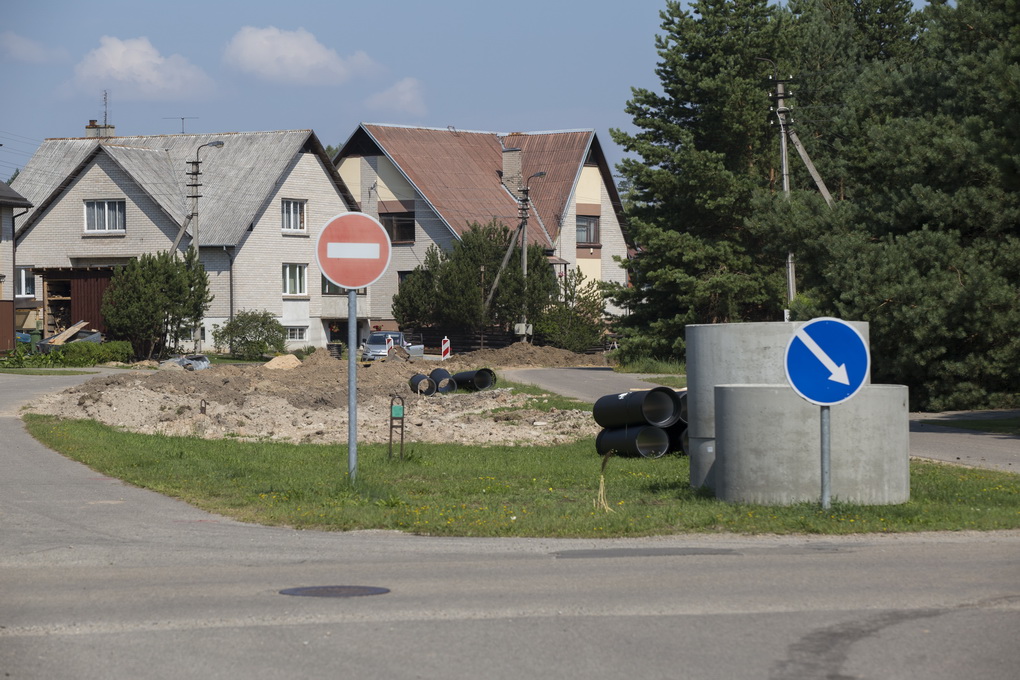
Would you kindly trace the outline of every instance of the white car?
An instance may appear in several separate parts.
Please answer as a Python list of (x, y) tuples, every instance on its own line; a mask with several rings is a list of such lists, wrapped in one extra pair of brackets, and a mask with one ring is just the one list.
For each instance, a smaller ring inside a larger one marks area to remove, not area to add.
[(371, 333), (367, 341), (361, 348), (361, 361), (372, 361), (386, 358), (392, 348), (400, 347), (410, 354), (412, 346), (403, 333), (398, 331), (377, 331)]

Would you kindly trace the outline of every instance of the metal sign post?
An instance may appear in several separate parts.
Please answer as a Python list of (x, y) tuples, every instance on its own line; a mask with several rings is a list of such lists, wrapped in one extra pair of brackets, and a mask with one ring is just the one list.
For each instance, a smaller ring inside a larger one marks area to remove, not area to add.
[(357, 314), (357, 290), (348, 288), (348, 427), (348, 474), (351, 482), (355, 482), (357, 470), (357, 403), (356, 380)]
[(831, 405), (842, 403), (856, 395), (866, 382), (870, 369), (870, 353), (867, 342), (856, 328), (843, 320), (829, 317), (823, 317), (809, 321), (796, 330), (786, 346), (785, 367), (788, 382), (799, 395), (809, 402), (820, 406), (821, 472), (821, 506), (827, 510), (831, 504)]
[(319, 234), (316, 246), (316, 262), (323, 276), (336, 285), (347, 289), (348, 302), (348, 474), (351, 481), (355, 481), (357, 473), (357, 395), (356, 388), (357, 310), (357, 289), (366, 288), (377, 281), (389, 267), (392, 249), (389, 235), (377, 219), (362, 213), (347, 213), (336, 216), (328, 221)]

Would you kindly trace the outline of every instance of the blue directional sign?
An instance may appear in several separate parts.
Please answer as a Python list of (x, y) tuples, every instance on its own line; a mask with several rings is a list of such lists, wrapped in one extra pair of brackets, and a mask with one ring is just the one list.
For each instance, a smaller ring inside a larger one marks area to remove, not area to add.
[(796, 331), (787, 344), (785, 358), (785, 370), (789, 383), (798, 394), (809, 402), (824, 406), (841, 403), (853, 397), (863, 386), (869, 374), (870, 366), (870, 353), (867, 342), (855, 327), (840, 319), (822, 316), (807, 322)]

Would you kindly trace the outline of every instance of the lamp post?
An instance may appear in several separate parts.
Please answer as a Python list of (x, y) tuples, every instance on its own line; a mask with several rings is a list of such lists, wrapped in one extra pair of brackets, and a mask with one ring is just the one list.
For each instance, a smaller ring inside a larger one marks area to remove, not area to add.
[[(200, 167), (200, 152), (202, 148), (207, 147), (219, 148), (224, 146), (224, 142), (220, 140), (216, 140), (199, 145), (196, 150), (196, 157), (192, 163), (193, 167), (189, 174), (193, 180), (187, 186), (192, 189), (192, 193), (189, 197), (192, 201), (191, 223), (193, 228), (193, 239), (192, 244), (195, 249), (198, 266), (202, 266), (200, 257), (199, 246), (198, 199), (201, 195), (197, 191), (202, 185), (198, 178), (201, 174)], [(196, 353), (201, 350), (201, 334), (197, 325), (193, 332)]]
[(187, 185), (193, 189), (192, 195), (188, 197), (192, 199), (192, 205), (191, 220), (193, 228), (193, 244), (198, 254), (199, 243), (198, 214), (197, 208), (199, 195), (198, 190), (202, 185), (198, 178), (201, 174), (200, 167), (201, 162), (200, 157), (200, 150), (205, 147), (219, 148), (224, 146), (224, 142), (221, 139), (210, 142), (199, 145), (196, 150), (196, 159), (192, 162), (193, 168), (188, 174), (192, 176), (192, 182)]
[(521, 190), (522, 196), (520, 201), (519, 208), (521, 223), (521, 245), (522, 273), (524, 290), (522, 316), (520, 335), (527, 336), (527, 238), (527, 231), (528, 211), (530, 199), (530, 183), (531, 179), (547, 176), (545, 171), (539, 171), (528, 177)]

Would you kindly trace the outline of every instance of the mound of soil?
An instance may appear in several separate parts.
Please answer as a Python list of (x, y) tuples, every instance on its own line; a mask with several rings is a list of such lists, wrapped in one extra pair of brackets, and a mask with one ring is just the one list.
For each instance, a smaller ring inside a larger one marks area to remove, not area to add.
[[(322, 443), (347, 443), (348, 385), (347, 363), (319, 350), (300, 362), (294, 356), (280, 357), (265, 365), (217, 365), (201, 371), (166, 370), (129, 372), (101, 376), (33, 403), (28, 410), (68, 418), (87, 418), (132, 431), (213, 438), (262, 439)], [(525, 409), (527, 398), (499, 387), (479, 392), (459, 391), (429, 396), (415, 394), (409, 386), (410, 377), (440, 368), (450, 372), (536, 366), (561, 367), (605, 364), (603, 358), (519, 343), (506, 348), (457, 355), (446, 362), (394, 358), (357, 369), (358, 442), (379, 443), (389, 441), (391, 404), (402, 399), (405, 407), (404, 430), (405, 442), (421, 441), (478, 444), (557, 444), (594, 436), (599, 429), (588, 411), (562, 410), (549, 413)]]

